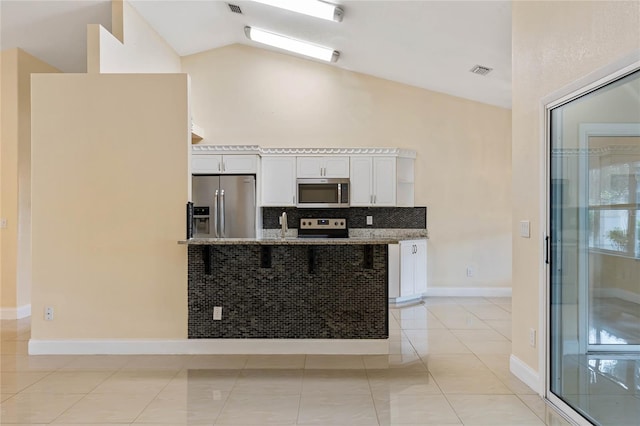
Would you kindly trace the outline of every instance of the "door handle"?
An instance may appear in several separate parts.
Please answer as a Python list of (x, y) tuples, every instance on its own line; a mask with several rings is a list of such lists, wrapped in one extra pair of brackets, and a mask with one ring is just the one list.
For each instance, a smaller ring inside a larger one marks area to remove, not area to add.
[(551, 237), (547, 236), (545, 238), (545, 264), (549, 265), (550, 263), (550, 257), (549, 259), (550, 253), (550, 238)]
[(214, 200), (213, 217), (213, 221), (214, 237), (217, 238), (219, 237), (218, 230), (218, 220), (219, 198), (219, 191), (217, 190), (215, 191)]
[(225, 238), (226, 236), (225, 221), (225, 211), (224, 190), (221, 190), (220, 193), (220, 236), (221, 238)]

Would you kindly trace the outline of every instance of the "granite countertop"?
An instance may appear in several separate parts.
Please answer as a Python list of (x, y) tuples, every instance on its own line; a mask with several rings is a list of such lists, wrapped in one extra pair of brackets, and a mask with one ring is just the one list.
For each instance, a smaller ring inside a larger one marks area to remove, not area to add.
[(196, 238), (188, 240), (182, 240), (178, 242), (179, 244), (194, 245), (376, 245), (397, 244), (400, 240), (396, 238), (324, 238), (307, 238), (287, 237), (283, 238)]
[(264, 234), (262, 238), (196, 238), (188, 240), (182, 240), (178, 241), (179, 244), (188, 245), (374, 245), (397, 244), (402, 240), (425, 239), (429, 238), (427, 229), (349, 229), (349, 238), (297, 238), (297, 229), (290, 229), (284, 239), (280, 237), (280, 230), (270, 230), (263, 230)]

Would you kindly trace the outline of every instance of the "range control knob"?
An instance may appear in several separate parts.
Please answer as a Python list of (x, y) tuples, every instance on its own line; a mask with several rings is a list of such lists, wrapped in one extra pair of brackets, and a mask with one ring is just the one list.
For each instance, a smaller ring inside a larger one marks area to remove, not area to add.
[(340, 225), (343, 226), (344, 224), (344, 222), (340, 222)]

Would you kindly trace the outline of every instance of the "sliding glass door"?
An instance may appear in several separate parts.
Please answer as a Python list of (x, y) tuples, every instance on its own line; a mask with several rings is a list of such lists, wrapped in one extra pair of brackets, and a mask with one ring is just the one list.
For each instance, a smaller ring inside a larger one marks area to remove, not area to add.
[(549, 112), (550, 129), (548, 258), (549, 264), (549, 399), (557, 398), (596, 424), (609, 425), (637, 425), (640, 417), (640, 72), (636, 70), (594, 89), (554, 106)]

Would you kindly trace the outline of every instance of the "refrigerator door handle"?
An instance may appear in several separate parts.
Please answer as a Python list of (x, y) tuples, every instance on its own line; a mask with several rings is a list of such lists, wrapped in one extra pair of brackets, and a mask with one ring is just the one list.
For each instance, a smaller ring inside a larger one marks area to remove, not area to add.
[(220, 204), (219, 208), (220, 212), (219, 211), (220, 221), (220, 235), (221, 239), (226, 237), (225, 220), (225, 196), (224, 198), (225, 192), (226, 191), (222, 190), (220, 192)]
[(217, 190), (216, 189), (214, 197), (213, 216), (213, 223), (214, 237), (217, 238), (219, 237), (218, 232), (218, 213), (219, 195), (219, 191)]

